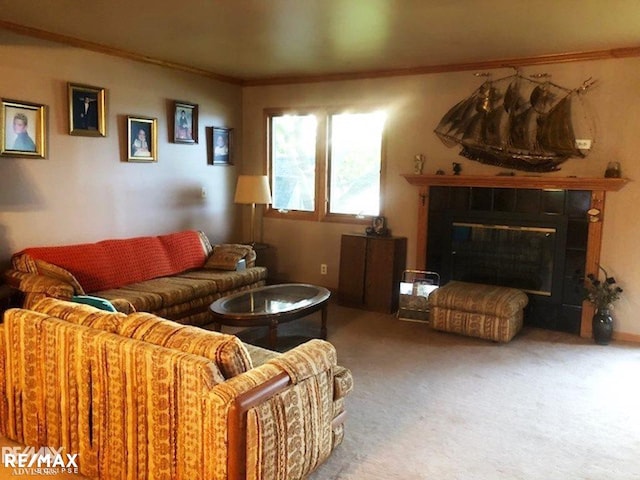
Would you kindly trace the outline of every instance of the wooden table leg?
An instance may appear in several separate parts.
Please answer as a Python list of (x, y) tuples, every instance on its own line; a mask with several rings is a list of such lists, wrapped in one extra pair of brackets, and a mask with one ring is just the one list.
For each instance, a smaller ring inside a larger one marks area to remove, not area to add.
[(275, 350), (276, 350), (277, 344), (277, 330), (278, 322), (276, 319), (272, 319), (270, 323), (269, 328), (269, 333), (268, 344), (270, 349)]
[(321, 338), (325, 340), (327, 339), (327, 311), (328, 305), (329, 304), (325, 303), (322, 308), (321, 311)]

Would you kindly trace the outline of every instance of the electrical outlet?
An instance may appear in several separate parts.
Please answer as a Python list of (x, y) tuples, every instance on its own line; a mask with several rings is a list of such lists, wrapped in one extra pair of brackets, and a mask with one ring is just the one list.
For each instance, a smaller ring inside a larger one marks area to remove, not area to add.
[(591, 147), (591, 143), (592, 143), (591, 139), (576, 139), (575, 141), (575, 145), (577, 149), (584, 150), (589, 150)]
[(327, 275), (327, 265), (325, 264), (321, 264), (320, 269), (321, 276), (322, 275)]
[(202, 198), (206, 198), (207, 196), (207, 192), (206, 187), (202, 187), (201, 190), (201, 196)]

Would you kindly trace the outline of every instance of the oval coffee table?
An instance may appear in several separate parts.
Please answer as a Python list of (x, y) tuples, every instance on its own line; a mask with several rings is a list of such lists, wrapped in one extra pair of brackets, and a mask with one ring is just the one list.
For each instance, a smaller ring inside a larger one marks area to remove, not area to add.
[(321, 309), (321, 339), (327, 339), (327, 306), (330, 295), (329, 290), (323, 287), (308, 284), (290, 283), (261, 287), (220, 298), (211, 304), (210, 309), (213, 314), (214, 330), (220, 331), (222, 325), (241, 327), (269, 326), (269, 348), (276, 349), (277, 343), (277, 328), (279, 324), (302, 318)]

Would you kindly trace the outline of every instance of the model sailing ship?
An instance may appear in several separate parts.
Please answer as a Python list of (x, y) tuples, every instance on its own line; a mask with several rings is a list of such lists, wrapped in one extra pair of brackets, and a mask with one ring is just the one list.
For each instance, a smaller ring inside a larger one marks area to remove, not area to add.
[[(448, 111), (437, 126), (435, 132), (445, 145), (451, 147), (457, 145), (463, 146), (460, 155), (483, 163), (527, 171), (546, 172), (560, 170), (559, 164), (571, 157), (584, 157), (589, 150), (577, 147), (574, 124), (576, 117), (573, 112), (583, 93), (595, 83), (589, 78), (578, 88), (571, 90), (552, 83), (546, 74), (527, 78), (518, 71), (513, 75), (495, 81), (489, 78), (469, 97), (461, 101)], [(587, 138), (593, 138), (593, 126), (586, 126), (589, 131)]]

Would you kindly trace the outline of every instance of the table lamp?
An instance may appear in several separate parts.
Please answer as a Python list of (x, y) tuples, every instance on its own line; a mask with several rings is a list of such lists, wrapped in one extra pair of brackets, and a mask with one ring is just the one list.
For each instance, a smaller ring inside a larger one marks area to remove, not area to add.
[(255, 241), (254, 236), (255, 214), (255, 208), (256, 204), (271, 204), (271, 198), (268, 175), (239, 175), (237, 183), (234, 202), (241, 204), (251, 204), (250, 244), (254, 245)]

